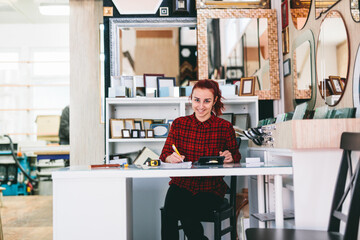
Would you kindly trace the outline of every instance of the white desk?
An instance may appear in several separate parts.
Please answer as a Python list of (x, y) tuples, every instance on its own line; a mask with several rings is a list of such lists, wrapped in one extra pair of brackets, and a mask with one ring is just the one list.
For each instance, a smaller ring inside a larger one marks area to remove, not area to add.
[[(230, 175), (243, 176), (256, 175), (260, 177), (264, 175), (275, 175), (276, 221), (277, 227), (283, 227), (282, 186), (282, 179), (281, 175), (288, 175), (292, 174), (292, 166), (269, 165), (257, 167), (242, 167), (238, 164), (232, 164), (227, 167), (218, 168), (200, 167), (189, 169), (141, 169), (130, 167), (127, 169), (102, 169), (92, 170), (87, 166), (82, 166), (66, 168), (53, 173), (53, 234), (54, 240), (89, 239), (105, 239), (109, 240), (114, 239), (132, 239), (132, 178), (159, 178), (177, 176), (221, 176)], [(141, 226), (134, 226), (135, 231), (141, 230)], [(160, 221), (160, 219), (150, 219), (150, 221)], [(146, 204), (146, 198), (143, 203)]]

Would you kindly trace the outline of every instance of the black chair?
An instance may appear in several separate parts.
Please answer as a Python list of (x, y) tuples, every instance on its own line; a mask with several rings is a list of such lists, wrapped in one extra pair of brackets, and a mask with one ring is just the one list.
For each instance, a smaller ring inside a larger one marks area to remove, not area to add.
[[(231, 233), (231, 240), (236, 240), (236, 180), (237, 182), (236, 176), (231, 176), (230, 188), (228, 193), (225, 195), (229, 195), (224, 198), (224, 202), (219, 210), (213, 211), (212, 215), (207, 218), (201, 219), (202, 222), (214, 222), (214, 240), (221, 240), (221, 236), (226, 235), (224, 234)], [(221, 228), (221, 222), (226, 219), (230, 219), (230, 225), (222, 230)], [(165, 212), (163, 208), (161, 208), (161, 224), (163, 224), (162, 220), (164, 217)], [(183, 229), (180, 224), (178, 230)]]
[[(292, 229), (271, 229), (250, 228), (246, 230), (246, 234), (247, 240), (265, 239), (270, 240), (274, 239), (278, 240), (282, 239), (291, 240), (335, 240), (357, 240), (360, 212), (360, 179), (359, 175), (360, 169), (360, 164), (358, 159), (356, 162), (356, 167), (353, 173), (353, 168), (351, 156), (352, 151), (360, 151), (360, 133), (354, 133), (344, 132), (341, 137), (340, 149), (343, 149), (343, 153), (337, 178), (333, 199), (330, 218), (327, 231), (306, 230)], [(348, 215), (343, 214), (342, 211), (343, 203), (350, 191), (351, 191)], [(345, 228), (343, 236), (339, 231), (341, 221), (345, 222)], [(350, 176), (347, 187), (345, 187), (347, 176)]]

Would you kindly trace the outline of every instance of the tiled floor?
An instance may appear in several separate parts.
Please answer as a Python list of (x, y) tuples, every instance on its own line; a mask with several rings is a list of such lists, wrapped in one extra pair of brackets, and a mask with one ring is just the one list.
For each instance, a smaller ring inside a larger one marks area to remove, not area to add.
[(52, 196), (3, 196), (3, 206), (1, 209), (1, 217), (4, 239), (7, 240), (52, 240)]

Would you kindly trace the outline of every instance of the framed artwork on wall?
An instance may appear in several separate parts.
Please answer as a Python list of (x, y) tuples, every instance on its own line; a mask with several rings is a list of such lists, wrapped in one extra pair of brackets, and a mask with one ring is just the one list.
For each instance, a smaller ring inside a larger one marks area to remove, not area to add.
[(284, 77), (285, 77), (291, 74), (291, 65), (290, 58), (288, 59), (286, 59), (283, 64)]
[(289, 23), (288, 8), (288, 0), (284, 0), (281, 5), (281, 9), (282, 21), (282, 29), (286, 28), (287, 27)]
[(253, 96), (255, 93), (255, 88), (256, 76), (252, 76), (254, 77), (249, 77), (241, 78), (240, 82), (240, 86), (239, 95), (242, 96)]

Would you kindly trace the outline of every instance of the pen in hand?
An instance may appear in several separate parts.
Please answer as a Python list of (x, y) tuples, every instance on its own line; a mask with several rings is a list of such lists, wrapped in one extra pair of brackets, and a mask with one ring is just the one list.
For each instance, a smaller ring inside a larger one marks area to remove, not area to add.
[[(174, 144), (172, 144), (172, 147), (175, 152), (181, 157), (183, 157), (181, 155)], [(182, 161), (183, 163), (183, 160)]]

